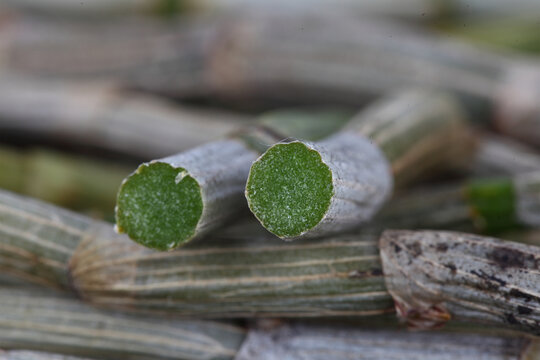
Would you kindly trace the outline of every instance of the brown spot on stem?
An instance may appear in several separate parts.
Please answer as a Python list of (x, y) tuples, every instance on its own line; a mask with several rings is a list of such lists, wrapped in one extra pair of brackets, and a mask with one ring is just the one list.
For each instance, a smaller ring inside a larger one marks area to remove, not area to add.
[(525, 264), (525, 254), (521, 251), (515, 249), (505, 248), (497, 248), (491, 252), (487, 254), (488, 259), (492, 260), (499, 266), (504, 269), (510, 267), (523, 267)]
[(439, 252), (446, 252), (448, 249), (448, 245), (443, 243), (441, 243), (436, 245), (436, 250)]
[(422, 254), (422, 250), (421, 246), (419, 242), (415, 242), (413, 243), (407, 246), (407, 247), (411, 252), (414, 257), (420, 256)]

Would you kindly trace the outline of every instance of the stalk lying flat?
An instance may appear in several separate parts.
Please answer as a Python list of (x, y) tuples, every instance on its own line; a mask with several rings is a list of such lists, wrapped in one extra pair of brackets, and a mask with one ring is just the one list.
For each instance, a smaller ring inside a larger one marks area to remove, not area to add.
[(455, 333), (427, 333), (365, 329), (348, 326), (334, 326), (298, 323), (300, 324), (284, 324), (268, 329), (263, 327), (251, 330), (234, 360), (248, 360), (252, 359), (269, 360), (287, 359), (292, 360), (324, 360), (328, 359), (339, 360), (401, 359), (406, 360), (445, 360), (452, 359), (518, 360), (530, 357), (532, 359), (539, 355), (539, 348), (530, 346), (531, 340), (518, 337)]
[(439, 168), (446, 168), (450, 164), (466, 160), (472, 149), (472, 142), (464, 116), (460, 107), (448, 94), (408, 91), (384, 99), (365, 110), (352, 120), (344, 130), (318, 143), (294, 142), (274, 145), (252, 164), (245, 193), (251, 210), (266, 229), (284, 239), (292, 239), (304, 236), (318, 236), (350, 230), (371, 219), (390, 196), (394, 182), (402, 183)]
[[(221, 318), (228, 317), (311, 317), (379, 315), (381, 320), (394, 312), (394, 304), (385, 284), (392, 278), (383, 267), (397, 248), (388, 247), (389, 238), (399, 242), (400, 255), (413, 257), (410, 265), (407, 258), (400, 268), (400, 277), (413, 277), (429, 288), (436, 286), (446, 295), (435, 300), (445, 309), (438, 318), (441, 323), (451, 317), (468, 321), (509, 326), (524, 332), (537, 334), (540, 329), (537, 322), (538, 312), (538, 247), (458, 233), (425, 231), (386, 233), (378, 243), (376, 234), (355, 234), (332, 237), (323, 242), (301, 240), (288, 244), (257, 227), (246, 233), (241, 227), (221, 233), (227, 238), (215, 237), (199, 243), (192, 243), (177, 251), (158, 253), (137, 245), (125, 236), (115, 234), (109, 224), (92, 220), (43, 204), (0, 192), (0, 217), (0, 259), (3, 272), (37, 283), (77, 290), (82, 298), (97, 305), (124, 310), (159, 314)], [(424, 270), (437, 282), (443, 275), (450, 285), (431, 283)], [(403, 282), (402, 292), (409, 293), (410, 283)], [(410, 249), (406, 246), (411, 238), (415, 240)], [(423, 255), (414, 257), (419, 247)], [(382, 248), (383, 263), (378, 255)], [(422, 256), (429, 256), (427, 264)]]
[[(130, 238), (147, 247), (159, 250), (171, 250), (196, 237), (225, 224), (243, 209), (245, 201), (242, 195), (251, 164), (268, 144), (293, 136), (316, 138), (336, 131), (350, 116), (345, 112), (328, 110), (318, 113), (279, 113), (264, 117), (258, 126), (251, 127), (228, 139), (214, 142), (165, 158), (142, 164), (138, 169), (123, 182), (118, 193), (116, 214), (117, 230), (128, 234)], [(318, 123), (313, 122), (318, 117)]]
[(112, 153), (126, 155), (141, 161), (188, 149), (219, 138), (245, 125), (247, 117), (223, 111), (215, 111), (183, 106), (149, 95), (136, 94), (120, 90), (115, 85), (92, 82), (78, 82), (56, 81), (14, 76), (2, 75), (0, 82), (0, 131), (4, 134), (25, 134), (34, 136), (41, 141), (50, 141), (62, 144), (102, 150)]
[(380, 240), (381, 257), (387, 286), (394, 299), (398, 316), (407, 321), (410, 326), (420, 328), (428, 328), (440, 326), (450, 319), (476, 321), (483, 323), (503, 324), (508, 327), (540, 336), (540, 275), (540, 248), (496, 239), (461, 233), (426, 231), (389, 231), (383, 233)]
[(507, 177), (500, 177), (471, 180), (458, 184), (441, 186), (432, 188), (426, 187), (396, 197), (385, 207), (381, 211), (374, 221), (374, 225), (381, 229), (390, 228), (416, 229), (420, 228), (429, 229), (448, 229), (487, 233), (497, 233), (523, 226), (536, 228), (540, 227), (540, 171)]
[(106, 359), (132, 358), (143, 359), (217, 359), (233, 359), (244, 337), (244, 330), (238, 327), (223, 323), (199, 321), (179, 321), (113, 313), (94, 309), (72, 298), (35, 290), (1, 289), (0, 294), (0, 348), (24, 349), (55, 352)]

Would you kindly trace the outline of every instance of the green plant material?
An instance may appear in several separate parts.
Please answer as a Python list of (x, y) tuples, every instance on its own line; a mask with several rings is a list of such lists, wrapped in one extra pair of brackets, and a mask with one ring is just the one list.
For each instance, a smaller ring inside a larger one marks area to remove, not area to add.
[(129, 315), (98, 310), (82, 303), (78, 300), (64, 295), (42, 291), (11, 288), (0, 290), (0, 347), (10, 349), (22, 349), (46, 351), (104, 359), (209, 359), (221, 360), (233, 359), (245, 335), (244, 330), (230, 324), (206, 321), (194, 321), (153, 318), (137, 315)]
[(354, 116), (354, 112), (339, 108), (299, 108), (297, 109), (290, 109), (276, 110), (263, 114), (258, 118), (257, 123), (278, 133), (285, 134), (290, 138), (297, 139), (307, 139), (313, 141), (320, 140), (342, 129), (350, 120)]
[(265, 152), (252, 166), (246, 188), (246, 196), (250, 209), (266, 229), (282, 238), (289, 239), (304, 236), (318, 236), (350, 230), (371, 219), (388, 197), (391, 190), (393, 179), (389, 169), (391, 164), (395, 179), (402, 183), (454, 163), (463, 162), (470, 153), (472, 141), (460, 108), (451, 97), (444, 94), (415, 91), (409, 91), (390, 96), (363, 111), (341, 132), (323, 141), (313, 144), (298, 142), (275, 145)]
[(448, 229), (489, 234), (499, 234), (503, 231), (509, 231), (521, 228), (540, 228), (540, 172), (524, 173), (504, 178), (499, 177), (468, 180), (464, 182), (432, 187), (425, 187), (399, 195), (383, 208), (375, 220), (375, 225), (382, 230), (388, 228), (419, 229)]
[(0, 188), (24, 194), (76, 210), (90, 212), (94, 215), (109, 216), (113, 214), (117, 189), (124, 177), (129, 173), (129, 169), (114, 163), (61, 153), (45, 149), (18, 150), (7, 147), (0, 147)]
[(465, 186), (464, 190), (466, 199), (468, 200), (476, 227), (487, 233), (494, 233), (506, 229), (510, 229), (515, 226), (517, 222), (516, 215), (516, 196), (513, 182), (509, 179), (492, 179), (488, 180), (481, 180), (473, 181)]
[[(171, 250), (224, 224), (245, 208), (245, 201), (242, 194), (251, 164), (256, 158), (258, 150), (265, 150), (269, 142), (273, 143), (289, 136), (319, 136), (338, 130), (351, 116), (346, 111), (334, 110), (326, 110), (319, 114), (312, 110), (301, 111), (297, 110), (275, 112), (264, 115), (260, 122), (244, 129), (227, 140), (213, 142), (173, 156), (143, 164), (123, 182), (118, 193), (116, 218), (118, 231), (127, 233), (133, 240), (145, 246), (159, 250)], [(316, 114), (316, 122), (312, 123), (312, 114)]]
[(333, 194), (332, 174), (328, 166), (324, 164), (319, 154), (299, 141), (287, 144), (279, 144), (274, 146), (265, 153), (263, 157), (252, 166), (246, 188), (249, 197), (250, 207), (255, 215), (269, 231), (281, 237), (298, 236), (307, 229), (311, 229), (320, 222), (329, 207), (331, 198)]
[(478, 45), (486, 46), (501, 50), (536, 54), (540, 52), (540, 35), (538, 31), (538, 25), (537, 16), (532, 17), (528, 16), (516, 18), (499, 18), (483, 20), (468, 21), (465, 27), (462, 21), (446, 23), (439, 27), (439, 30), (447, 34)]
[(194, 178), (188, 175), (186, 170), (179, 167), (175, 168), (166, 163), (157, 162), (152, 164), (142, 164), (122, 187), (122, 191), (119, 192), (117, 204), (118, 208), (117, 215), (118, 231), (138, 240), (143, 245), (147, 247), (162, 250), (179, 247), (181, 239), (191, 238), (194, 234), (198, 222), (202, 214), (203, 203), (200, 186)]

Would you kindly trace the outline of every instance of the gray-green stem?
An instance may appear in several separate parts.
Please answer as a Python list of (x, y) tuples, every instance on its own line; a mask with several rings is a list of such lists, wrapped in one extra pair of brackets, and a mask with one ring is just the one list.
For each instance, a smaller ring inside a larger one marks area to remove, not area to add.
[(218, 360), (233, 359), (245, 335), (243, 329), (229, 324), (205, 321), (184, 321), (142, 316), (129, 315), (94, 309), (73, 298), (43, 291), (6, 288), (0, 290), (0, 348), (47, 351), (105, 359), (183, 359)]
[(299, 141), (274, 145), (253, 163), (246, 186), (246, 195), (250, 209), (266, 229), (284, 239), (319, 236), (351, 230), (370, 220), (390, 196), (394, 182), (401, 184), (466, 161), (472, 152), (473, 143), (465, 116), (459, 104), (449, 95), (443, 93), (411, 90), (391, 95), (362, 111), (340, 132), (320, 142), (310, 143)]
[(540, 355), (538, 344), (531, 346), (531, 340), (514, 336), (499, 336), (461, 333), (457, 334), (438, 332), (425, 333), (390, 330), (378, 330), (354, 327), (306, 323), (279, 324), (268, 327), (261, 326), (251, 330), (234, 360), (249, 360), (253, 359), (270, 360), (286, 359), (291, 360), (299, 360), (308, 359), (313, 360), (388, 359), (421, 360), (470, 359), (505, 360), (533, 359)]
[(118, 192), (116, 213), (117, 231), (127, 233), (130, 238), (147, 247), (159, 250), (171, 250), (195, 238), (224, 225), (246, 207), (243, 193), (250, 166), (257, 157), (269, 144), (291, 137), (296, 137), (317, 139), (337, 130), (351, 117), (347, 111), (329, 110), (320, 111), (294, 111), (278, 112), (264, 116), (258, 124), (244, 129), (228, 139), (212, 142), (172, 156), (142, 164), (136, 171), (124, 180)]

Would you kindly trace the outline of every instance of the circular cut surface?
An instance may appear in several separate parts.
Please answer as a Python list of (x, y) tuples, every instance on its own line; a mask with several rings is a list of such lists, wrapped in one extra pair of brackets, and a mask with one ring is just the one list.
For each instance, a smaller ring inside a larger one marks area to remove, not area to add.
[(276, 235), (284, 238), (297, 236), (317, 225), (324, 216), (329, 207), (333, 193), (332, 176), (331, 170), (323, 162), (319, 153), (299, 141), (286, 144), (277, 144), (267, 150), (261, 158), (252, 165), (246, 189), (246, 194), (250, 208), (265, 228)]
[(197, 181), (182, 168), (176, 168), (166, 163), (155, 162), (141, 165), (134, 174), (130, 175), (122, 185), (118, 194), (117, 202), (116, 219), (118, 231), (127, 233), (130, 238), (147, 247), (159, 250), (171, 250), (192, 237), (203, 210), (203, 205), (201, 191)]

